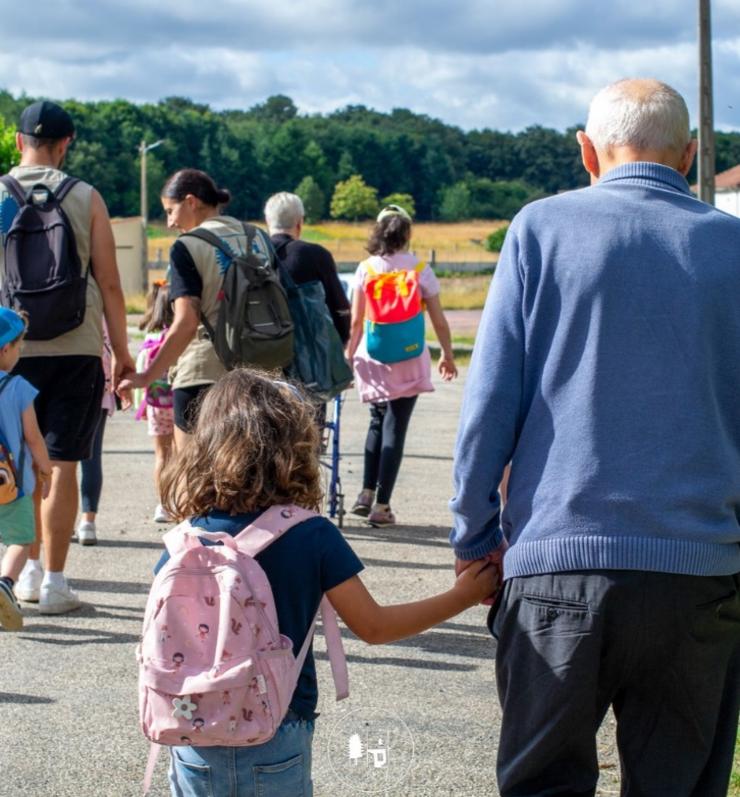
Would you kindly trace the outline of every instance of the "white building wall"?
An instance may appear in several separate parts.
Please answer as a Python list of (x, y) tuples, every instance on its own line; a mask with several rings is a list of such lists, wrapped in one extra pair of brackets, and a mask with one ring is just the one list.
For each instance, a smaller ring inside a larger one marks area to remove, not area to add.
[(736, 190), (730, 191), (718, 191), (715, 195), (715, 206), (719, 209), (735, 216), (740, 217), (740, 191)]

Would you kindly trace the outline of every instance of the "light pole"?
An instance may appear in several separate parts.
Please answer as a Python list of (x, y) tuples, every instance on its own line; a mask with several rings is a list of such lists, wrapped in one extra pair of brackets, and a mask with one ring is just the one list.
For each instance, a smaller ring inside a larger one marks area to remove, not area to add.
[(700, 72), (699, 101), (700, 123), (699, 121), (697, 180), (700, 199), (710, 204), (714, 204), (715, 194), (715, 152), (713, 110), (712, 76), (711, 34), (710, 0), (699, 0), (699, 68)]
[(140, 178), (140, 213), (142, 221), (142, 283), (145, 293), (148, 289), (148, 257), (147, 244), (148, 240), (147, 235), (148, 213), (147, 178), (147, 153), (151, 150), (161, 145), (165, 140), (159, 140), (148, 146), (143, 138), (139, 147), (141, 173)]

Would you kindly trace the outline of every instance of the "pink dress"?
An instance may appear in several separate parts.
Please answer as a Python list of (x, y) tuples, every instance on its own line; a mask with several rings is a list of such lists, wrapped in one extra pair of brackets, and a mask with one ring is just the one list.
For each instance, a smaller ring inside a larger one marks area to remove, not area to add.
[[(433, 392), (434, 388), (431, 381), (431, 359), (428, 347), (424, 346), (424, 351), (420, 356), (397, 363), (389, 364), (378, 362), (368, 356), (364, 334), (353, 358), (355, 383), (362, 401), (366, 403), (374, 403), (414, 396), (424, 392)], [(413, 253), (401, 252), (388, 256), (373, 256), (359, 265), (355, 273), (353, 287), (354, 291), (363, 291), (366, 272), (365, 263), (369, 263), (376, 272), (385, 272), (414, 269), (420, 261)], [(440, 291), (439, 281), (430, 266), (426, 266), (419, 275), (419, 283), (422, 296), (425, 299), (438, 295)]]

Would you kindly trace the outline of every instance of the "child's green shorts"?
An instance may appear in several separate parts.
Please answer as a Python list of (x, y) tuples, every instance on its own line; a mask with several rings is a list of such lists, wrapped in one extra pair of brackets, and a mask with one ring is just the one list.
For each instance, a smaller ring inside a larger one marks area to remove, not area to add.
[(34, 508), (32, 496), (28, 495), (20, 498), (8, 504), (0, 505), (0, 540), (6, 545), (24, 545), (33, 543), (35, 539), (35, 527)]

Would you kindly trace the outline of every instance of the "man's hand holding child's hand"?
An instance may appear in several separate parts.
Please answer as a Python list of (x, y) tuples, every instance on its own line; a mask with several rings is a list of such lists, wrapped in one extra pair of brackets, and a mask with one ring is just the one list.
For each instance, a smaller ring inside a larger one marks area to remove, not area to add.
[(465, 601), (467, 607), (473, 606), (493, 596), (501, 586), (501, 573), (499, 568), (486, 559), (472, 561), (457, 577), (454, 588)]

